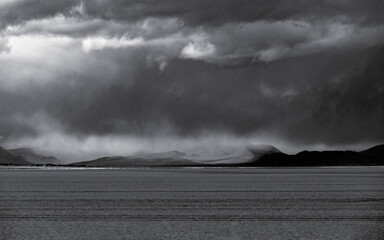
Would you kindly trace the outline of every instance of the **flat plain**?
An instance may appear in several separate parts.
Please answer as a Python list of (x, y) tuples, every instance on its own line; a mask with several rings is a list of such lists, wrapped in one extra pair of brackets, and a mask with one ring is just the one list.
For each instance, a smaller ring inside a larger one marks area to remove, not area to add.
[(120, 169), (79, 169), (49, 168), (21, 169), (0, 167), (0, 240), (22, 239), (29, 240), (40, 239), (218, 239), (384, 239), (384, 167), (300, 168), (142, 168)]

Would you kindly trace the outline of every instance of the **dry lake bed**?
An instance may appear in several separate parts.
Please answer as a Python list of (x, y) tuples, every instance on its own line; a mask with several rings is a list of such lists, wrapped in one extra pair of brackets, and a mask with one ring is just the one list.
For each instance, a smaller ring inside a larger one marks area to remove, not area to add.
[(233, 168), (162, 168), (104, 169), (22, 169), (0, 168), (0, 240), (23, 239), (27, 240), (64, 239), (229, 239), (384, 239), (384, 168), (379, 167), (339, 168)]

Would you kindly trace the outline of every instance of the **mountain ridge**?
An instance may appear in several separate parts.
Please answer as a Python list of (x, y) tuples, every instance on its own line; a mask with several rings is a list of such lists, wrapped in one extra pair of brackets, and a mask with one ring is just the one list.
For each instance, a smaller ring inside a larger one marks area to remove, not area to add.
[(52, 156), (46, 156), (36, 153), (33, 149), (29, 148), (17, 148), (13, 149), (8, 149), (7, 151), (16, 157), (21, 157), (31, 164), (40, 165), (45, 165), (49, 164), (52, 165), (56, 165), (61, 163), (58, 159)]
[(31, 165), (29, 162), (24, 159), (25, 158), (15, 156), (5, 149), (0, 146), (0, 165), (20, 165), (24, 166), (25, 165)]
[(244, 164), (242, 165), (249, 166), (272, 167), (294, 167), (317, 166), (367, 166), (384, 165), (384, 144), (381, 144), (360, 152), (347, 150), (343, 151), (302, 151), (294, 155), (290, 155), (283, 153), (274, 153), (265, 155), (249, 163)]
[[(206, 166), (261, 167), (298, 167), (321, 166), (380, 166), (384, 165), (384, 144), (380, 144), (362, 151), (302, 151), (296, 154), (290, 155), (282, 152), (273, 146), (269, 145), (249, 145), (245, 147), (226, 147), (199, 149), (187, 152), (181, 152), (176, 150), (156, 153), (143, 154), (130, 156), (108, 156), (86, 161), (75, 162), (64, 166), (83, 167), (118, 167), (141, 166)], [(31, 149), (25, 148), (6, 150), (0, 146), (0, 165), (60, 165), (59, 160), (52, 156), (45, 156), (37, 154)], [(38, 158), (33, 160), (29, 154), (33, 156)]]

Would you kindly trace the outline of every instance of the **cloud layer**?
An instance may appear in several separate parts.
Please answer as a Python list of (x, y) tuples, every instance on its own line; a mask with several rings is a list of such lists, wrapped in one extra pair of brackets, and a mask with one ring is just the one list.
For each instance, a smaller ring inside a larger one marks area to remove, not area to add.
[[(79, 149), (72, 157), (85, 157), (112, 153), (127, 154), (149, 148), (149, 151), (180, 147), (177, 142), (212, 140), (212, 144), (224, 135), (234, 142), (252, 141), (278, 144), (291, 147), (303, 145), (355, 145), (384, 142), (384, 69), (384, 33), (382, 1), (333, 0), (316, 3), (301, 0), (289, 1), (228, 1), (222, 0), (160, 1), (90, 1), (68, 0), (57, 2), (45, 0), (7, 0), (0, 2), (0, 144), (10, 146), (32, 146), (42, 149), (46, 147), (54, 153), (66, 147), (65, 142), (75, 142)], [(171, 144), (160, 144), (161, 139), (170, 139)], [(65, 149), (61, 155), (70, 155)], [(47, 144), (48, 139), (57, 143)]]

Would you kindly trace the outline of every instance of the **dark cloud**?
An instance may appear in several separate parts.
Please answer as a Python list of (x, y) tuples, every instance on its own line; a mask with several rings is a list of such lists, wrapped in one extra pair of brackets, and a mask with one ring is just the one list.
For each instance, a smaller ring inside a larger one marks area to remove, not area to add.
[(121, 0), (113, 1), (102, 0), (98, 1), (86, 0), (82, 1), (78, 0), (64, 0), (56, 3), (48, 0), (17, 0), (13, 1), (7, 1), (0, 6), (0, 21), (3, 26), (17, 24), (34, 19), (41, 19), (54, 16), (57, 14), (74, 15), (79, 16), (79, 10), (84, 15), (91, 17), (114, 21), (136, 22), (150, 17), (161, 18), (170, 18), (174, 17), (180, 19), (189, 25), (221, 25), (233, 22), (251, 22), (261, 20), (273, 20), (299, 19), (314, 20), (328, 18), (341, 18), (345, 20), (359, 23), (382, 24), (383, 20), (383, 4), (381, 0), (371, 0), (362, 2), (358, 0), (336, 0), (318, 1), (315, 3), (305, 0), (286, 1), (278, 0), (266, 0), (262, 1), (244, 0), (239, 1), (223, 0), (214, 0), (210, 1), (200, 0), (175, 1), (171, 0), (159, 1), (154, 0), (132, 1)]
[(45, 17), (53, 16), (59, 13), (66, 13), (77, 4), (79, 3), (79, 0), (65, 0), (57, 2), (53, 2), (48, 0), (15, 0), (13, 1), (5, 1), (5, 3), (0, 4), (0, 26), (5, 27), (8, 25), (12, 25), (22, 23), (29, 20), (36, 19), (47, 18)]
[(219, 25), (231, 22), (250, 22), (260, 20), (273, 20), (309, 18), (313, 19), (322, 18), (345, 16), (357, 21), (366, 22), (377, 22), (383, 20), (382, 11), (382, 1), (376, 0), (362, 2), (357, 0), (347, 1), (343, 0), (331, 1), (320, 1), (314, 2), (303, 0), (288, 1), (276, 0), (255, 1), (251, 0), (232, 1), (230, 0), (215, 0), (209, 1), (201, 0), (179, 1), (168, 0), (159, 2), (155, 0), (137, 1), (116, 1), (112, 4), (108, 1), (84, 1), (85, 6), (88, 14), (107, 19), (115, 19), (133, 21), (150, 16), (155, 17), (177, 17), (184, 20), (186, 23), (196, 25), (204, 25), (208, 24)]

